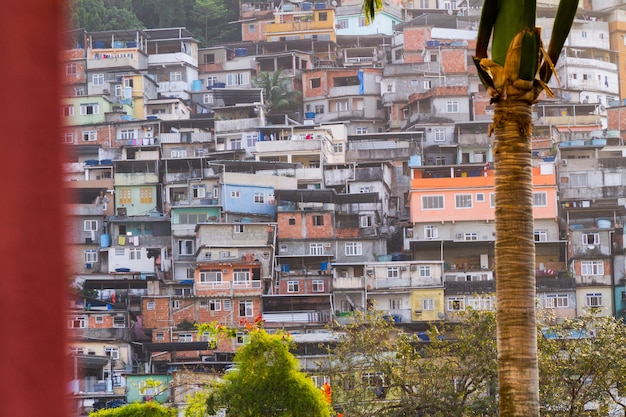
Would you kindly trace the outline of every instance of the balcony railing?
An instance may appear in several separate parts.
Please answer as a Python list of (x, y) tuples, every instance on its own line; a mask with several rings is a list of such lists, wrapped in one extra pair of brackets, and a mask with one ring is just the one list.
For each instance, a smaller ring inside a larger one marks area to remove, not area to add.
[(321, 311), (303, 311), (281, 312), (263, 312), (263, 320), (267, 323), (329, 323), (331, 318), (331, 314), (330, 310), (325, 310)]

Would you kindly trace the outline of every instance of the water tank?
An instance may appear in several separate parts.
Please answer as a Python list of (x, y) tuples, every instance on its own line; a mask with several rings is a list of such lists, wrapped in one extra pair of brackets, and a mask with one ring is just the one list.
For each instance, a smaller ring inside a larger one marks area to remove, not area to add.
[(202, 90), (202, 80), (193, 80), (192, 83), (192, 91), (198, 91)]
[(109, 234), (101, 234), (100, 237), (100, 246), (101, 248), (105, 248), (110, 247), (111, 243), (111, 238)]
[(607, 219), (601, 219), (597, 220), (597, 227), (601, 229), (607, 229), (611, 228), (611, 220)]

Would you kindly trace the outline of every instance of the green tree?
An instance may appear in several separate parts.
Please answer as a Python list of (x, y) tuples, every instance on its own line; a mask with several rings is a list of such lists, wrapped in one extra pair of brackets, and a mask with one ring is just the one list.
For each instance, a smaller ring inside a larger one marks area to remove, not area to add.
[(154, 402), (148, 402), (144, 403), (135, 403), (116, 408), (99, 410), (89, 414), (89, 417), (175, 417), (177, 414), (176, 410)]
[[(313, 381), (300, 371), (297, 359), (289, 352), (292, 342), (287, 334), (269, 334), (259, 327), (249, 329), (248, 340), (237, 352), (234, 359), (238, 367), (224, 376), (222, 381), (207, 385), (208, 395), (202, 393), (191, 399), (186, 416), (197, 416), (204, 412), (215, 414), (220, 408), (227, 408), (230, 416), (242, 417), (330, 417), (330, 410), (321, 390), (314, 385)], [(205, 411), (197, 405), (203, 401), (206, 405)]]
[(302, 94), (300, 91), (290, 89), (290, 79), (284, 76), (281, 70), (273, 72), (261, 72), (252, 80), (255, 87), (263, 88), (264, 94), (264, 98), (266, 109), (268, 114), (283, 113), (290, 113), (299, 110)]
[(496, 414), (495, 387), (496, 379), (495, 314), (469, 310), (459, 317), (461, 322), (432, 328), (428, 331), (429, 341), (421, 340), (418, 336), (401, 333), (382, 315), (370, 312), (365, 315), (357, 315), (352, 325), (337, 330), (345, 335), (331, 352), (330, 375), (333, 388), (333, 404), (341, 407), (349, 416), (456, 416), (460, 417), (479, 416), (491, 416)]
[[(484, 0), (477, 38), (475, 62), (482, 82), (491, 96), (494, 104), (493, 128), (496, 132), (494, 145), (496, 174), (495, 201), (496, 242), (495, 247), (496, 272), (499, 405), (499, 416), (504, 417), (539, 416), (539, 389), (536, 338), (528, 337), (536, 331), (535, 305), (535, 252), (533, 235), (531, 134), (532, 126), (532, 105), (543, 90), (550, 92), (547, 86), (577, 10), (578, 1), (561, 0), (556, 14), (551, 40), (546, 54), (543, 50), (539, 29), (535, 27), (536, 15), (536, 0)], [(377, 10), (382, 7), (382, 0), (364, 0), (364, 10), (368, 20), (373, 19)], [(491, 39), (492, 61), (486, 57)]]
[(196, 0), (191, 10), (188, 27), (201, 41), (204, 45), (213, 44), (222, 40), (222, 33), (225, 29), (224, 25), (228, 12), (224, 0)]
[(624, 373), (626, 365), (626, 327), (613, 317), (597, 317), (593, 315), (587, 315), (582, 317), (565, 321), (556, 325), (546, 326), (540, 330), (538, 337), (540, 376), (540, 396), (543, 407), (542, 415), (553, 417), (575, 417), (589, 415), (585, 408), (590, 404), (595, 404), (599, 407), (600, 415), (608, 415), (607, 408), (612, 405), (620, 407), (626, 412), (624, 401), (618, 388), (623, 386), (626, 377)]
[(126, 0), (74, 0), (70, 8), (70, 26), (73, 28), (83, 28), (89, 31), (96, 31), (126, 29), (139, 29), (145, 27), (143, 23), (139, 20), (132, 10), (130, 1)]

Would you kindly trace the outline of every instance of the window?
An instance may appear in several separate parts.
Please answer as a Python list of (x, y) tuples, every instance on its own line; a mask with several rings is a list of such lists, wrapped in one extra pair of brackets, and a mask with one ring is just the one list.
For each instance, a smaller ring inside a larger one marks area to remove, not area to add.
[(324, 105), (315, 105), (315, 113), (318, 114), (323, 114), (324, 112)]
[(428, 278), (432, 277), (432, 275), (431, 266), (427, 265), (420, 265), (418, 269), (419, 271), (419, 277), (422, 278)]
[(263, 204), (265, 203), (265, 195), (262, 193), (255, 193), (254, 196), (254, 203)]
[(422, 301), (422, 310), (427, 311), (434, 311), (435, 307), (434, 299), (430, 298), (424, 298)]
[(161, 332), (157, 332), (155, 335), (155, 341), (160, 342), (166, 341), (165, 340), (165, 333)]
[(72, 132), (65, 132), (63, 138), (63, 143), (66, 144), (73, 144), (74, 142), (74, 133)]
[(362, 242), (346, 242), (345, 245), (345, 255), (348, 256), (358, 256), (362, 255)]
[(288, 281), (287, 284), (287, 291), (290, 293), (298, 293), (299, 291), (299, 281)]
[(99, 86), (104, 84), (104, 75), (103, 73), (99, 73), (97, 74), (93, 74), (92, 77), (92, 84), (95, 86)]
[(150, 301), (146, 303), (146, 309), (149, 310), (155, 310), (155, 308), (156, 306), (154, 301)]
[(586, 308), (587, 307), (598, 307), (603, 306), (603, 297), (601, 293), (587, 293), (585, 297)]
[(182, 333), (178, 335), (178, 342), (181, 343), (189, 343), (193, 342), (193, 334), (189, 333)]
[(203, 94), (203, 104), (211, 104), (214, 102), (213, 95), (214, 94)]
[(443, 195), (433, 195), (429, 196), (422, 196), (421, 200), (422, 202), (422, 210), (435, 210), (444, 208), (444, 199)]
[(209, 300), (208, 305), (208, 307), (210, 311), (222, 311), (221, 300), (212, 299), (214, 300)]
[(545, 242), (548, 240), (547, 237), (547, 231), (545, 230), (535, 230), (534, 233), (534, 241), (537, 242)]
[(336, 28), (339, 29), (345, 29), (349, 28), (349, 20), (347, 19), (337, 19), (336, 22)]
[(74, 90), (75, 96), (85, 96), (85, 88), (83, 87), (76, 87)]
[(545, 308), (569, 308), (569, 297), (564, 294), (547, 294), (545, 298)]
[[(218, 80), (217, 76), (208, 76), (207, 79), (207, 87), (211, 87), (218, 82)], [(209, 63), (213, 63), (215, 62), (211, 62)], [(206, 59), (206, 56), (205, 57)]]
[(447, 102), (446, 106), (447, 112), (448, 113), (458, 113), (459, 111), (459, 103), (455, 101), (450, 101), (452, 102)]
[(85, 141), (96, 141), (97, 137), (97, 132), (94, 130), (88, 130), (82, 132), (82, 140)]
[(123, 88), (122, 85), (118, 84), (114, 86), (114, 96), (117, 97), (121, 97), (123, 92)]
[(140, 197), (140, 203), (143, 204), (151, 204), (153, 201), (153, 192), (152, 188), (145, 188), (141, 187), (139, 191)]
[(371, 373), (367, 372), (362, 374), (362, 378), (361, 379), (363, 384), (367, 386), (376, 387), (381, 387), (385, 385), (384, 377), (384, 373)]
[(432, 81), (428, 80), (424, 80), (426, 81), (423, 81), (423, 88), (426, 90), (428, 90), (432, 88)]
[(586, 276), (599, 276), (604, 275), (604, 265), (602, 261), (581, 261), (581, 275)]
[(92, 115), (99, 114), (99, 104), (97, 103), (85, 103), (80, 105), (80, 115)]
[(533, 192), (532, 199), (533, 197), (533, 206), (536, 207), (546, 207), (547, 205), (547, 193), (545, 192)]
[(119, 202), (119, 203), (123, 205), (126, 204), (131, 204), (132, 202), (132, 190), (129, 188), (123, 188), (118, 190)]
[(433, 52), (429, 54), (430, 62), (438, 62), (438, 54), (437, 52)]
[(324, 253), (323, 244), (321, 243), (310, 243), (309, 248), (309, 254), (312, 255), (323, 255)]
[(126, 319), (124, 315), (117, 315), (113, 317), (113, 328), (126, 328)]
[(319, 215), (314, 215), (312, 218), (312, 222), (314, 226), (323, 226), (324, 224), (323, 216)]
[(465, 299), (462, 297), (448, 297), (446, 301), (446, 305), (447, 311), (464, 311), (465, 309)]
[(233, 282), (236, 284), (242, 285), (247, 285), (250, 281), (250, 271), (247, 269), (234, 269), (233, 276)]
[(70, 117), (74, 116), (74, 106), (72, 105), (66, 105), (62, 106), (62, 116), (66, 117)]
[(333, 152), (336, 153), (343, 153), (343, 143), (337, 143), (333, 144)]
[(234, 227), (234, 233), (244, 233), (244, 225), (242, 224), (235, 224)]
[(463, 240), (470, 241), (474, 241), (478, 240), (478, 233), (476, 232), (467, 232), (463, 234)]
[(184, 239), (186, 240), (179, 240), (178, 243), (178, 254), (181, 255), (193, 255), (195, 252), (194, 248), (195, 244), (194, 240), (188, 239)]
[(84, 250), (84, 259), (85, 263), (97, 263), (98, 261), (98, 250), (94, 249), (88, 249)]
[(169, 72), (169, 80), (173, 82), (182, 81), (182, 73), (179, 71)]
[(475, 310), (492, 310), (493, 308), (492, 298), (489, 296), (468, 296), (467, 305)]
[(180, 300), (172, 300), (171, 303), (171, 308), (174, 309), (181, 309)]
[(388, 267), (387, 270), (387, 278), (399, 278), (399, 267)]
[(368, 215), (363, 215), (359, 217), (360, 223), (360, 227), (363, 228), (371, 227), (373, 226), (372, 217)]
[(311, 88), (317, 88), (321, 87), (321, 79), (319, 78), (313, 78), (310, 80), (311, 86)]
[(429, 239), (438, 238), (438, 227), (433, 225), (425, 225), (424, 228), (424, 238)]
[(240, 85), (245, 85), (249, 84), (249, 74), (247, 73), (237, 73), (235, 74), (228, 74), (227, 77), (227, 83), (226, 81), (227, 86)]
[(222, 271), (220, 270), (208, 270), (206, 271), (201, 271), (200, 274), (200, 284), (206, 284), (204, 285), (211, 284), (218, 284), (222, 282)]
[(313, 280), (312, 283), (312, 292), (317, 293), (324, 292), (324, 280)]
[(358, 26), (361, 27), (367, 26), (367, 24), (366, 20), (364, 16), (359, 16), (359, 19)]
[(458, 208), (472, 208), (473, 206), (472, 194), (458, 194), (456, 195), (455, 196), (455, 207)]
[(187, 157), (187, 153), (186, 149), (172, 149), (170, 154), (171, 158), (185, 158)]
[(253, 317), (253, 302), (250, 300), (243, 300), (238, 302), (239, 310), (239, 316), (242, 317)]
[(585, 31), (581, 31), (581, 36), (582, 38), (586, 38), (588, 37), (588, 33)]
[(485, 197), (483, 193), (477, 193), (476, 196), (476, 201), (479, 202), (484, 202)]
[(248, 333), (240, 332), (238, 332), (236, 336), (236, 343), (237, 345), (241, 345), (246, 343), (249, 341), (249, 337), (250, 337)]
[(193, 185), (192, 188), (192, 196), (194, 199), (198, 199), (205, 198), (206, 196), (206, 189), (204, 185)]
[(135, 137), (135, 130), (133, 129), (124, 129), (120, 131), (120, 138), (121, 140), (125, 140), (134, 139)]
[(587, 175), (588, 174), (585, 173), (581, 174), (570, 174), (569, 180), (570, 186), (575, 188), (582, 187), (586, 187), (587, 185)]
[(84, 316), (75, 316), (70, 318), (68, 322), (68, 328), (86, 328), (87, 320), (88, 319)]
[(239, 191), (231, 191), (231, 198), (240, 198), (241, 196)]
[(389, 300), (389, 308), (392, 310), (400, 310), (402, 307), (402, 300), (398, 298), (393, 298)]
[(256, 134), (253, 134), (249, 135), (245, 135), (246, 145), (249, 148), (254, 147), (257, 141), (258, 137)]
[(318, 15), (318, 21), (326, 21), (328, 20), (328, 16), (327, 12), (320, 12)]
[(96, 220), (84, 220), (84, 231), (97, 231), (98, 229), (98, 221)]
[(435, 137), (434, 138), (435, 142), (444, 142), (446, 139), (446, 133), (444, 129), (435, 129), (434, 133)]
[(368, 131), (367, 127), (357, 127), (356, 130), (356, 134), (367, 134), (368, 132)]
[(115, 347), (105, 347), (104, 350), (105, 356), (107, 356), (115, 360), (119, 359), (119, 348)]
[(493, 208), (495, 207), (495, 193), (490, 193), (489, 197), (490, 199), (490, 207)]
[(232, 309), (232, 300), (228, 299), (224, 299), (226, 300), (223, 300), (223, 307), (224, 311), (231, 311)]
[(600, 243), (600, 238), (598, 233), (583, 233), (582, 236), (582, 241), (583, 245), (599, 245)]
[(254, 24), (250, 24), (249, 23), (248, 28), (249, 33), (254, 33), (255, 31), (255, 26)]
[(130, 248), (129, 251), (129, 259), (132, 260), (141, 260), (141, 249), (137, 248)]
[(67, 64), (66, 65), (66, 75), (76, 75), (77, 73), (77, 65), (74, 63), (69, 63)]
[(241, 138), (234, 138), (229, 141), (229, 149), (232, 150), (237, 150), (242, 149), (242, 142)]

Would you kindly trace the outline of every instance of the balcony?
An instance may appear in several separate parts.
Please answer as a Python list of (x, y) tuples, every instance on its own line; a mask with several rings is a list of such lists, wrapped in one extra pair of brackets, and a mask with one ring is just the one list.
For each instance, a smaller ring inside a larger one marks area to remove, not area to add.
[(283, 152), (287, 153), (305, 151), (309, 151), (318, 152), (322, 150), (321, 140), (317, 139), (303, 140), (296, 140), (274, 141), (257, 141), (255, 145), (256, 152), (260, 153), (277, 152)]
[(260, 118), (242, 118), (244, 119), (224, 120), (215, 120), (215, 133), (238, 132), (248, 130), (252, 130), (256, 129), (261, 126), (261, 122)]
[(187, 82), (183, 81), (160, 81), (157, 90), (158, 93), (178, 93), (186, 91), (188, 88)]
[(158, 184), (159, 182), (158, 173), (134, 172), (136, 173), (115, 173), (114, 178), (115, 183), (116, 187), (119, 186), (133, 186), (137, 185)]
[(446, 294), (463, 294), (486, 293), (490, 293), (495, 292), (496, 285), (494, 279), (489, 281), (446, 281), (445, 286), (445, 290)]
[(193, 132), (189, 133), (162, 133), (159, 137), (160, 142), (163, 144), (194, 143), (194, 142), (203, 143), (207, 143), (212, 141), (212, 134), (209, 132)]
[(180, 65), (184, 63), (194, 67), (198, 67), (198, 60), (192, 56), (182, 52), (178, 52), (174, 53), (167, 53), (151, 54), (148, 58), (148, 63), (150, 66), (155, 65), (164, 65), (173, 64)]
[(293, 323), (304, 324), (324, 324), (330, 322), (332, 316), (330, 310), (324, 310), (322, 311), (301, 311), (279, 312), (264, 312), (262, 316), (263, 320), (267, 323), (278, 324), (289, 324)]
[(360, 290), (365, 289), (365, 281), (363, 277), (334, 277), (333, 280), (333, 290), (339, 290), (358, 289)]
[(135, 70), (145, 70), (147, 67), (147, 59), (144, 53), (136, 48), (116, 48), (112, 49), (95, 49), (90, 52), (90, 55), (87, 60), (87, 70), (108, 70), (121, 68), (125, 68)]

